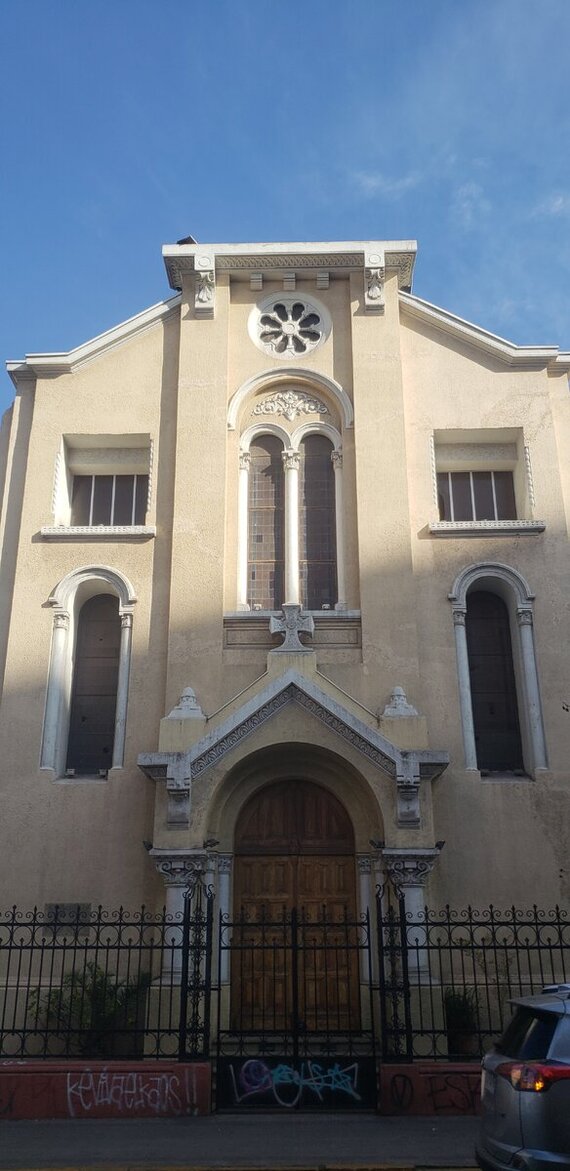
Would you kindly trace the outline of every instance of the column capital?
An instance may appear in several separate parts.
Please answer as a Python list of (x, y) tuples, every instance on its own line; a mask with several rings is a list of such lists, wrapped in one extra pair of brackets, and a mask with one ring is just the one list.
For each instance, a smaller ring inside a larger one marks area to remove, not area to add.
[(53, 616), (53, 625), (54, 629), (62, 629), (66, 630), (69, 629), (70, 621), (70, 614), (66, 611), (56, 611)]
[(121, 612), (120, 619), (122, 629), (128, 629), (132, 628), (133, 620), (133, 615), (131, 611)]
[(207, 870), (211, 869), (207, 853), (203, 851), (169, 851), (157, 849), (152, 849), (149, 854), (154, 858), (157, 871), (163, 879), (166, 886), (189, 887), (195, 886), (197, 882), (202, 881), (203, 877)]
[(341, 470), (343, 465), (343, 453), (338, 450), (333, 450), (331, 453), (331, 461), (335, 472)]
[(233, 862), (233, 855), (229, 854), (217, 854), (217, 866), (218, 874), (231, 874)]
[(391, 880), (396, 890), (412, 887), (423, 887), (441, 853), (442, 845), (431, 848), (383, 848), (382, 857)]
[(251, 451), (239, 451), (239, 469), (249, 471), (251, 463)]
[(533, 625), (533, 612), (531, 607), (517, 607), (517, 621), (519, 626), (521, 627), (526, 625), (531, 626)]
[(466, 609), (460, 609), (454, 608), (452, 612), (453, 616), (453, 620), (454, 626), (461, 626), (465, 627), (466, 623)]
[(369, 855), (357, 855), (357, 862), (358, 870), (361, 875), (372, 874), (372, 857)]
[(285, 471), (298, 471), (300, 467), (300, 452), (291, 448), (285, 450), (281, 453)]

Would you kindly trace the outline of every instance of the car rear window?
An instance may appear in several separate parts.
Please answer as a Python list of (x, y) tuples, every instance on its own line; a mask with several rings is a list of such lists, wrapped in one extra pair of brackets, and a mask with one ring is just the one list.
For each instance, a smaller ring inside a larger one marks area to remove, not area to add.
[(537, 1011), (528, 1007), (518, 1007), (503, 1036), (495, 1047), (498, 1051), (515, 1059), (540, 1060), (547, 1057), (557, 1024), (558, 1020), (557, 1014)]

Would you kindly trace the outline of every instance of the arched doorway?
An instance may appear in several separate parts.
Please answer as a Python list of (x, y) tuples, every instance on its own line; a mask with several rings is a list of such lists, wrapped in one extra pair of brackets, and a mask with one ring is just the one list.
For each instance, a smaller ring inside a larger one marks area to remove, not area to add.
[(298, 779), (283, 779), (258, 791), (246, 804), (237, 821), (235, 839), (234, 918), (237, 946), (233, 953), (231, 1015), (236, 1028), (267, 1033), (302, 1029), (306, 1032), (357, 1031), (360, 1022), (354, 833), (345, 807), (331, 792), (314, 782)]

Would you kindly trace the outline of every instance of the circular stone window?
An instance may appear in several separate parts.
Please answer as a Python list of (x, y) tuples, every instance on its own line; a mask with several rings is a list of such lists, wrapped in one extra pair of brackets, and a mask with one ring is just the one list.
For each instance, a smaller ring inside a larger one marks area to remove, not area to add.
[(331, 324), (330, 317), (326, 308), (312, 298), (288, 294), (280, 296), (274, 294), (259, 303), (250, 314), (248, 326), (251, 339), (257, 347), (270, 356), (285, 359), (296, 359), (308, 354), (327, 338), (330, 332)]

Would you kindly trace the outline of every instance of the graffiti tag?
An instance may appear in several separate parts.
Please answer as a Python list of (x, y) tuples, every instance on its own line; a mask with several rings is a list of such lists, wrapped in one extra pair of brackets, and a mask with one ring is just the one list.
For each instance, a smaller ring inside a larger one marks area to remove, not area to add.
[(322, 1103), (326, 1093), (339, 1093), (360, 1102), (361, 1098), (357, 1090), (358, 1076), (358, 1061), (342, 1067), (338, 1061), (328, 1066), (309, 1060), (301, 1062), (298, 1068), (294, 1066), (281, 1062), (272, 1067), (260, 1059), (249, 1059), (236, 1070), (232, 1064), (229, 1070), (234, 1092), (234, 1102), (238, 1104), (256, 1096), (270, 1094), (278, 1105), (287, 1108), (296, 1107), (306, 1090)]
[(112, 1072), (105, 1068), (98, 1073), (87, 1067), (78, 1073), (72, 1072), (67, 1073), (67, 1101), (69, 1116), (76, 1117), (95, 1111), (100, 1107), (112, 1108), (120, 1114), (135, 1114), (146, 1112), (156, 1115), (186, 1115), (196, 1113), (197, 1109), (195, 1087), (188, 1076), (183, 1080), (178, 1074), (168, 1073), (149, 1075), (139, 1072)]

